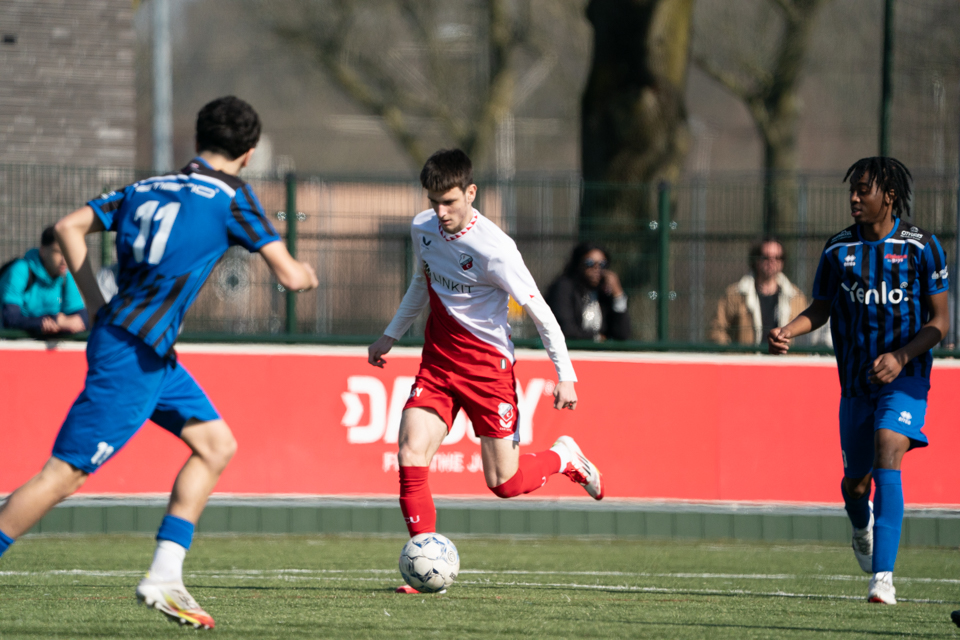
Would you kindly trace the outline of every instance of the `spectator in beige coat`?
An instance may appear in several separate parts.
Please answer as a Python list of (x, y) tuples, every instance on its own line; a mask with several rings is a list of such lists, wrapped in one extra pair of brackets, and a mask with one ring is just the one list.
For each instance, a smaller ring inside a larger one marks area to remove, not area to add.
[[(807, 307), (808, 301), (804, 294), (783, 274), (784, 250), (780, 242), (773, 238), (767, 238), (750, 247), (749, 261), (752, 272), (727, 288), (725, 295), (719, 302), (716, 314), (711, 323), (709, 338), (717, 344), (759, 345), (766, 342), (770, 329), (779, 326), (789, 318), (793, 318)], [(820, 332), (810, 338), (809, 343), (826, 342), (828, 334)]]

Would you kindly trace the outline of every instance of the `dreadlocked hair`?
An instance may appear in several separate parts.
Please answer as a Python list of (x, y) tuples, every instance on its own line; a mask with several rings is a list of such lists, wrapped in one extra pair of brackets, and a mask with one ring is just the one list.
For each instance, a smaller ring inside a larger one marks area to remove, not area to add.
[(868, 157), (855, 162), (847, 171), (843, 181), (849, 181), (851, 185), (857, 184), (866, 173), (869, 177), (868, 187), (872, 188), (875, 182), (882, 193), (894, 191), (893, 212), (898, 218), (908, 214), (907, 207), (912, 191), (911, 187), (912, 175), (905, 165), (892, 157)]

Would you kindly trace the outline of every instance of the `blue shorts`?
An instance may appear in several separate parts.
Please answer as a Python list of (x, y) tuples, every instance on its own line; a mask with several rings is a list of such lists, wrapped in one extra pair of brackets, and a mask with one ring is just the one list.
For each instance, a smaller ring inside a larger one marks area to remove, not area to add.
[(141, 340), (120, 327), (100, 324), (91, 332), (86, 349), (88, 368), (84, 388), (72, 406), (54, 444), (52, 455), (88, 473), (92, 473), (116, 452), (120, 450), (148, 419), (177, 436), (190, 418), (202, 421), (218, 420), (220, 416), (204, 392), (184, 367), (171, 359), (161, 358)]
[(873, 467), (875, 452), (875, 430), (888, 429), (910, 438), (910, 449), (927, 446), (929, 441), (921, 431), (924, 423), (929, 387), (929, 379), (917, 377), (899, 377), (891, 383), (882, 386), (869, 395), (842, 398), (840, 405), (840, 435), (845, 477), (860, 478), (870, 473)]

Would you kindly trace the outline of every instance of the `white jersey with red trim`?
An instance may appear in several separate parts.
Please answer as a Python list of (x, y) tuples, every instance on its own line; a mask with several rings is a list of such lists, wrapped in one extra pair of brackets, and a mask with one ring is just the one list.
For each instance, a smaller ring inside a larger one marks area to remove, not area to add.
[[(432, 208), (415, 215), (410, 228), (417, 264), (413, 280), (401, 306), (384, 334), (396, 338), (401, 337), (425, 304), (430, 303), (430, 313), (426, 328), (422, 362), (481, 377), (496, 377), (511, 372), (515, 358), (507, 317), (509, 295), (523, 306), (542, 297), (513, 240), (494, 223), (475, 210), (465, 228), (453, 236), (444, 232)], [(562, 380), (576, 380), (559, 327), (549, 311), (543, 323), (537, 317), (545, 315), (538, 305), (535, 320), (543, 336), (542, 324), (550, 325), (553, 348), (548, 348)]]

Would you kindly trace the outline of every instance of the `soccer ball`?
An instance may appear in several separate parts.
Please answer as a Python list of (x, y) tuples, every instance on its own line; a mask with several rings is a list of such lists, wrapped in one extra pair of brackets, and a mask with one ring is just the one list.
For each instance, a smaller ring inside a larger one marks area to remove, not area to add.
[(425, 593), (434, 593), (449, 587), (456, 579), (460, 564), (459, 554), (454, 544), (446, 537), (437, 533), (425, 533), (414, 536), (406, 543), (401, 552), (399, 560), (399, 570), (406, 583), (418, 591)]

